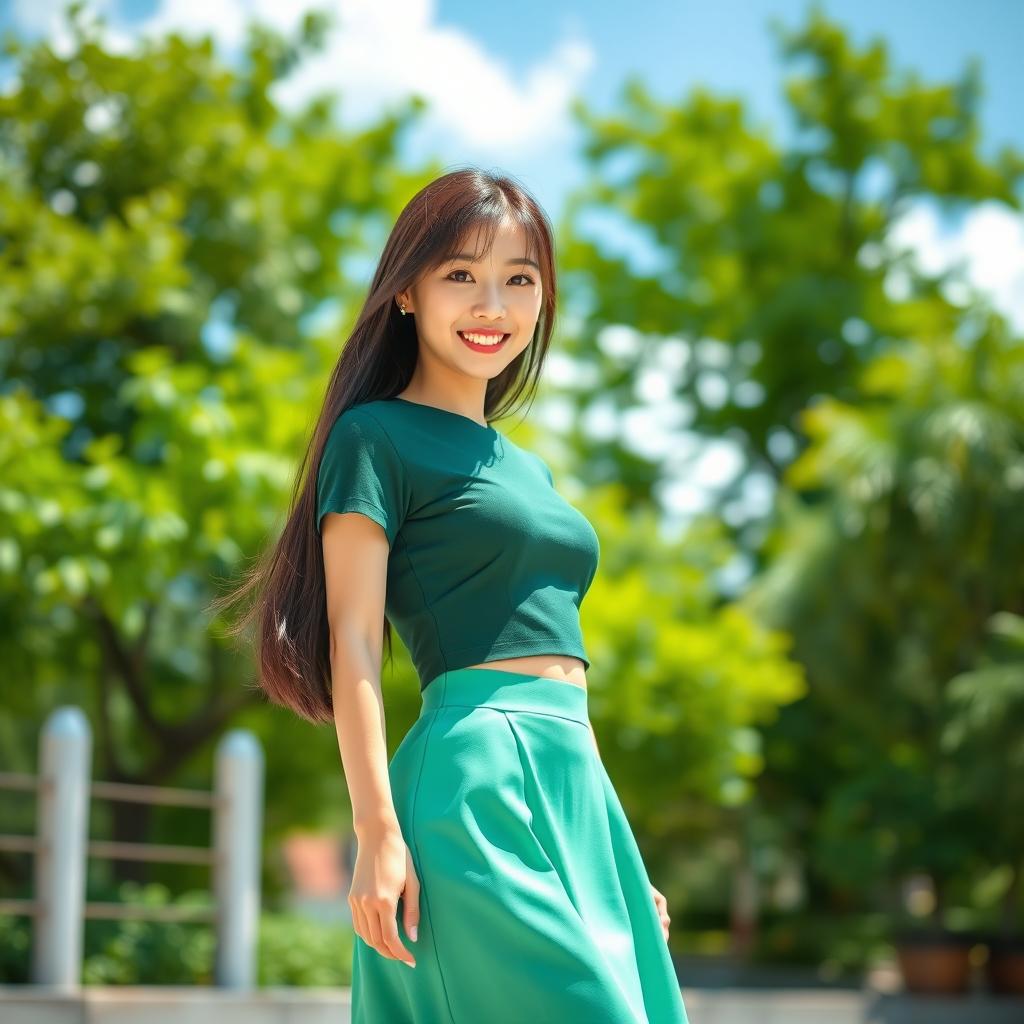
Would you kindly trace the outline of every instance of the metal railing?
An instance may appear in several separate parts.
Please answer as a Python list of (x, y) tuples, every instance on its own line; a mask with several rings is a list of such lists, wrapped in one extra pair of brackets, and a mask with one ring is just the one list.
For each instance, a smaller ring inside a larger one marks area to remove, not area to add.
[[(0, 790), (35, 791), (37, 812), (36, 836), (0, 834), (0, 849), (34, 854), (35, 897), (31, 899), (0, 899), (0, 914), (25, 914), (33, 919), (32, 983), (70, 992), (79, 988), (85, 918), (213, 921), (216, 935), (215, 985), (244, 991), (255, 987), (260, 893), (260, 852), (264, 771), (262, 747), (249, 730), (233, 729), (222, 737), (216, 749), (214, 790), (210, 791), (90, 780), (92, 738), (88, 720), (80, 708), (68, 704), (51, 711), (41, 731), (38, 774), (0, 772)], [(111, 858), (211, 865), (214, 909), (169, 906), (159, 907), (85, 900), (86, 858), (91, 856)], [(206, 808), (213, 813), (213, 847), (117, 842), (87, 838), (90, 798)]]

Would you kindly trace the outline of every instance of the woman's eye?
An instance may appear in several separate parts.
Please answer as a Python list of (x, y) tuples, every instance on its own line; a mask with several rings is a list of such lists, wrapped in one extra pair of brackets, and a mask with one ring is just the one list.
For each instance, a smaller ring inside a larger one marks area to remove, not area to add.
[[(525, 274), (519, 274), (514, 276), (514, 278), (522, 278), (527, 286), (533, 284), (532, 278)], [(457, 274), (469, 274), (469, 271), (463, 269), (459, 269), (452, 272), (448, 275), (448, 279), (452, 278)], [(463, 283), (461, 280), (455, 283)]]

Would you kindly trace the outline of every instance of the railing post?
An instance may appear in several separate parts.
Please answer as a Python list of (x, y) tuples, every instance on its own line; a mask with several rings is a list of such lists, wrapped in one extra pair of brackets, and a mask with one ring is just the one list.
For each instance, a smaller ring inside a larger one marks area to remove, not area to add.
[(91, 732), (87, 718), (80, 708), (68, 705), (55, 708), (47, 718), (41, 733), (38, 763), (37, 848), (35, 859), (35, 895), (39, 907), (34, 923), (32, 979), (35, 983), (73, 992), (80, 984), (84, 920), (85, 876), (91, 765)]
[(215, 773), (214, 849), (215, 853), (214, 882), (217, 928), (215, 984), (233, 989), (255, 988), (260, 904), (260, 879), (264, 761), (262, 749), (256, 737), (248, 730), (234, 729), (225, 734), (217, 746)]

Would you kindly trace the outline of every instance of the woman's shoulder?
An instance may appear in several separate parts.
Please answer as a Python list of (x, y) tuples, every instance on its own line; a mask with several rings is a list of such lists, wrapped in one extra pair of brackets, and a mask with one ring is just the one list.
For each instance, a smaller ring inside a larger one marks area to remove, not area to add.
[(390, 433), (396, 424), (393, 406), (397, 404), (387, 399), (374, 399), (357, 403), (346, 408), (336, 419), (332, 429), (338, 431), (360, 426)]
[(400, 459), (400, 453), (405, 447), (401, 422), (394, 414), (393, 403), (386, 399), (376, 399), (358, 403), (348, 407), (339, 414), (328, 432), (325, 452), (340, 449), (349, 453), (364, 450), (379, 457)]

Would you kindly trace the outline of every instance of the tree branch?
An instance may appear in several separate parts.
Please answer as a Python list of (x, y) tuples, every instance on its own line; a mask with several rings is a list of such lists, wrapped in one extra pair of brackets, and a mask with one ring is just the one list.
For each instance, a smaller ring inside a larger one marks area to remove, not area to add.
[[(85, 599), (98, 626), (101, 646), (112, 668), (118, 675), (143, 725), (155, 736), (165, 743), (171, 738), (165, 725), (157, 719), (148, 701), (142, 681), (142, 667), (135, 652), (130, 653), (124, 649), (117, 627), (92, 595)], [(152, 612), (148, 612), (147, 620), (151, 621)]]

